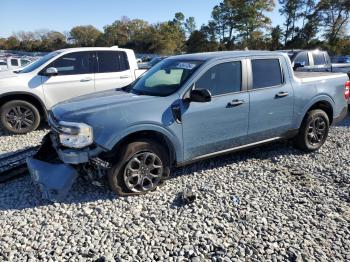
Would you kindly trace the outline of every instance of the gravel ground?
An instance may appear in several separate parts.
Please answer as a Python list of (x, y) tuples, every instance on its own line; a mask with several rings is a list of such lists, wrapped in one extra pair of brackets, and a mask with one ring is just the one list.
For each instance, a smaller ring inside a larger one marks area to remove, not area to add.
[(11, 135), (4, 133), (4, 131), (0, 129), (0, 157), (1, 157), (13, 152), (40, 144), (41, 141), (43, 137), (47, 132), (47, 130), (43, 129), (35, 131), (25, 135)]
[[(328, 141), (320, 151), (312, 154), (303, 154), (283, 142), (202, 162), (177, 170), (174, 177), (158, 190), (145, 196), (118, 198), (106, 189), (93, 186), (81, 179), (75, 184), (69, 197), (65, 203), (51, 204), (42, 201), (39, 194), (26, 177), (0, 185), (0, 261), (33, 261), (37, 260), (54, 261), (184, 261), (259, 261), (263, 260), (282, 261), (350, 261), (350, 116), (343, 123), (331, 129)], [(191, 204), (183, 205), (179, 196), (187, 188), (191, 188), (198, 198)], [(0, 143), (8, 143), (10, 138), (2, 137)]]

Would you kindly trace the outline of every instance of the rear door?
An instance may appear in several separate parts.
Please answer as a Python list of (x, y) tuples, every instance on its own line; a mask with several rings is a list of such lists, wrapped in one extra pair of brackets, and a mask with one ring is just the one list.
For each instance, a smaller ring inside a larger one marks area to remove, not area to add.
[(129, 85), (133, 80), (128, 59), (126, 52), (122, 51), (97, 51), (97, 71), (95, 77), (95, 85), (96, 91), (100, 91), (112, 89), (119, 88)]
[(249, 122), (248, 136), (250, 142), (255, 142), (276, 137), (282, 136), (291, 128), (294, 104), (294, 92), (291, 84), (285, 73), (288, 71), (284, 58), (278, 58), (274, 57), (268, 58), (260, 58), (259, 57), (251, 59), (251, 74), (249, 86), (250, 103)]
[(58, 103), (59, 102), (75, 97), (95, 92), (94, 81), (94, 52), (83, 51), (85, 52), (75, 52), (66, 54), (58, 58), (43, 69), (43, 71), (50, 67), (55, 67), (59, 73), (55, 76), (42, 76), (42, 82), (46, 103), (49, 108)]

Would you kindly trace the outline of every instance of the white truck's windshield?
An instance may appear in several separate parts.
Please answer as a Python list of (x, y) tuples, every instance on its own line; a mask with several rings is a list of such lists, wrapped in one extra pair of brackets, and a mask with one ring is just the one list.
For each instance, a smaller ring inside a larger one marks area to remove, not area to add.
[(16, 72), (19, 73), (27, 73), (31, 72), (35, 70), (44, 64), (48, 61), (57, 56), (62, 52), (59, 51), (54, 51), (56, 52), (52, 52), (42, 57), (36, 61), (34, 63), (30, 64), (24, 68), (20, 71)]
[(185, 82), (199, 67), (204, 61), (183, 60), (175, 59), (166, 59), (156, 65), (148, 71), (138, 80), (133, 84), (130, 91), (133, 93), (142, 95), (167, 96), (177, 91)]

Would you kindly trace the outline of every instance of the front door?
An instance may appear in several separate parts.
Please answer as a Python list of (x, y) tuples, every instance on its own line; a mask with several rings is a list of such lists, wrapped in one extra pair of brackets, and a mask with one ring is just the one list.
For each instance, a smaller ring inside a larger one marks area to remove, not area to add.
[(250, 90), (250, 101), (249, 124), (248, 134), (250, 143), (272, 138), (279, 137), (285, 134), (291, 127), (293, 114), (294, 92), (288, 78), (285, 77), (283, 72), (287, 72), (287, 68), (281, 68), (281, 65), (285, 65), (287, 63), (281, 63), (281, 60), (276, 58), (264, 59), (252, 59), (251, 63), (252, 73), (252, 78)]
[(44, 69), (51, 67), (55, 67), (59, 71), (57, 75), (48, 77), (46, 76), (42, 76), (43, 87), (46, 103), (49, 108), (62, 101), (75, 97), (95, 92), (94, 79), (94, 60), (92, 52), (74, 52), (62, 56), (51, 63)]
[(221, 151), (244, 144), (247, 135), (248, 125), (249, 101), (249, 94), (243, 90), (246, 83), (244, 80), (242, 69), (245, 68), (245, 60), (241, 61), (229, 61), (224, 63), (220, 63), (212, 67), (199, 77), (195, 84), (195, 89), (207, 89), (211, 92), (212, 98), (211, 102), (202, 103), (194, 102), (184, 103), (182, 116), (183, 132), (184, 154), (185, 161), (208, 154)]

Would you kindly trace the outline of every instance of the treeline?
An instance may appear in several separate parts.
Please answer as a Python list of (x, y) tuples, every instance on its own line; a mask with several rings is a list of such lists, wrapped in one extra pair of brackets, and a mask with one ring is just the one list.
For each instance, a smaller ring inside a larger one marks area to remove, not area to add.
[(269, 15), (275, 8), (275, 0), (225, 0), (212, 9), (212, 19), (206, 24), (197, 27), (194, 16), (186, 18), (183, 13), (176, 13), (172, 20), (160, 23), (151, 24), (143, 20), (124, 17), (105, 27), (100, 31), (91, 25), (74, 27), (68, 32), (64, 33), (53, 31), (18, 32), (7, 38), (0, 38), (0, 49), (31, 51), (49, 51), (67, 47), (86, 46), (117, 46), (131, 48), (140, 53), (152, 53), (168, 55), (173, 54), (223, 50), (250, 49), (272, 50), (298, 48), (304, 49), (309, 48), (320, 48), (328, 50), (333, 54), (350, 54), (350, 37), (347, 30), (349, 25), (350, 9), (350, 0), (278, 0), (280, 5), (279, 14), (284, 17), (284, 24), (273, 27)]

